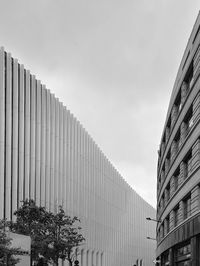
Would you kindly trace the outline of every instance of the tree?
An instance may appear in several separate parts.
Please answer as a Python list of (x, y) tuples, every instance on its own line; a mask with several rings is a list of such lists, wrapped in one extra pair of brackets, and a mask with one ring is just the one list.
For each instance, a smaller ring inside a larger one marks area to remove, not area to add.
[(7, 230), (9, 223), (4, 220), (0, 220), (0, 264), (1, 266), (6, 265), (10, 265), (8, 266), (15, 265), (19, 262), (19, 258), (15, 258), (15, 256), (19, 250), (19, 248), (15, 248), (11, 247), (12, 241), (12, 239), (8, 237), (7, 233), (6, 229)]
[(21, 207), (20, 207), (13, 213), (16, 217), (16, 221), (11, 223), (10, 226), (11, 231), (22, 234), (27, 235), (29, 235), (31, 239), (31, 252), (30, 257), (31, 263), (32, 265), (32, 261), (38, 261), (40, 251), (41, 251), (44, 244), (42, 240), (42, 243), (41, 241), (43, 238), (47, 233), (47, 232), (46, 228), (49, 222), (50, 216), (51, 218), (51, 213), (47, 212), (45, 208), (46, 207), (38, 207), (35, 202), (36, 201), (29, 199), (31, 200), (25, 199), (27, 200), (23, 201)]
[(43, 226), (47, 225), (49, 222), (49, 218), (51, 215), (51, 213), (47, 212), (45, 208), (46, 207), (37, 206), (34, 200), (30, 199), (31, 200), (26, 199), (25, 201), (22, 201), (22, 206), (17, 209), (14, 213), (16, 217), (16, 222), (11, 224), (11, 229), (12, 229), (21, 233), (25, 235), (29, 235), (30, 236), (34, 235), (38, 228), (36, 227), (38, 227), (42, 230), (40, 227)]
[(31, 236), (31, 256), (34, 261), (39, 261), (39, 256), (43, 256), (46, 262), (53, 262), (58, 265), (58, 259), (68, 260), (70, 265), (72, 265), (73, 260), (75, 253), (75, 249), (83, 243), (85, 239), (80, 232), (81, 228), (78, 224), (80, 221), (76, 216), (72, 218), (70, 216), (66, 215), (62, 207), (59, 207), (58, 213), (54, 214), (52, 212), (48, 212), (44, 207), (38, 207), (34, 200), (25, 200), (20, 208), (14, 213), (16, 216), (16, 222), (11, 225), (12, 230), (16, 232), (25, 234)]
[(50, 236), (49, 241), (50, 239), (49, 247), (51, 247), (51, 258), (54, 262), (57, 266), (58, 265), (58, 261), (59, 259), (68, 260), (70, 265), (72, 265), (73, 260), (75, 257), (75, 249), (81, 245), (85, 240), (85, 239), (81, 233), (80, 234), (81, 227), (76, 225), (81, 221), (75, 215), (72, 219), (71, 217), (66, 215), (62, 207), (60, 205), (58, 213), (53, 216), (52, 218), (50, 232)]

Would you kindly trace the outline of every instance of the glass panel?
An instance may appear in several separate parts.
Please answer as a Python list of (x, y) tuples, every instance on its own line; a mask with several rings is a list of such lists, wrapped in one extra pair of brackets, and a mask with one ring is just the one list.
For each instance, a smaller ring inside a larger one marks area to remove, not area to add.
[(191, 251), (191, 245), (189, 244), (185, 246), (178, 249), (177, 250), (176, 256), (178, 257), (181, 256), (189, 254)]
[(191, 266), (191, 261), (189, 260), (185, 261), (184, 261), (176, 263), (177, 266)]

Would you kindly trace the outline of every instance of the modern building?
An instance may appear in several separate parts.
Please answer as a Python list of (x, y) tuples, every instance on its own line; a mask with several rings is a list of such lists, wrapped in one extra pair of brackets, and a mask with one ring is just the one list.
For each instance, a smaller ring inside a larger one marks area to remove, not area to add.
[(150, 266), (155, 258), (154, 251), (155, 246), (152, 241), (148, 241), (146, 237), (155, 235), (154, 224), (146, 221), (146, 216), (155, 217), (155, 210), (136, 193), (125, 181), (112, 165), (77, 119), (66, 108), (40, 81), (7, 53), (1, 47), (0, 54), (0, 189), (0, 218), (13, 219), (13, 212), (20, 206), (20, 202), (27, 198), (35, 199), (38, 205), (46, 206), (47, 210), (56, 211), (61, 204), (68, 215), (77, 215), (81, 220), (81, 225), (86, 242), (82, 248), (79, 256), (80, 266), (130, 266), (136, 264), (140, 266)]
[(178, 72), (172, 92), (160, 146), (158, 164), (157, 198), (157, 261), (162, 263), (158, 265), (191, 265), (196, 266), (200, 265), (200, 13), (196, 21), (186, 47)]

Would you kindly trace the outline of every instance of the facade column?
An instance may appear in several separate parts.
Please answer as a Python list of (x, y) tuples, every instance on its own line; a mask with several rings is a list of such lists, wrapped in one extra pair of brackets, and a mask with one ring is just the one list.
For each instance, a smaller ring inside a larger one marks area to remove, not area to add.
[[(13, 215), (13, 211), (17, 209), (17, 196), (18, 170), (18, 61), (14, 59), (13, 68), (13, 111), (12, 140), (12, 193), (12, 220), (16, 220), (16, 216)], [(1, 187), (1, 183), (0, 181), (0, 185)], [(1, 156), (0, 159), (1, 161)]]
[(5, 58), (4, 49), (2, 48), (0, 48), (0, 126), (1, 124), (0, 129), (0, 203), (1, 201), (0, 208), (0, 218), (3, 219), (4, 217), (4, 205), (5, 201), (4, 196), (4, 189), (5, 185), (4, 183), (5, 167), (4, 163), (5, 159), (5, 80), (4, 67), (5, 61), (4, 63)]
[(6, 158), (5, 163), (5, 195), (5, 218), (9, 220), (10, 220), (11, 216), (11, 153), (12, 133), (12, 89), (11, 78), (12, 80), (11, 73), (11, 55), (7, 52), (6, 59), (6, 65), (7, 69), (6, 74), (6, 89), (5, 93), (6, 97), (6, 117), (5, 115), (6, 120), (6, 124), (5, 143), (5, 154)]
[(96, 262), (95, 266), (100, 266), (99, 263), (99, 252), (96, 252)]
[(102, 266), (101, 261), (101, 252), (99, 250), (97, 260), (98, 261), (97, 265), (100, 266)]
[(25, 107), (24, 114), (25, 112), (24, 129), (25, 130), (24, 137), (24, 149), (25, 147), (24, 156), (24, 198), (26, 199), (31, 197), (29, 197), (30, 193), (30, 72), (31, 71), (27, 70), (25, 72), (25, 96), (24, 94)]
[(62, 259), (59, 259), (58, 261), (58, 265), (61, 266), (63, 266), (63, 262)]
[(171, 247), (169, 250), (169, 266), (173, 266), (174, 265), (173, 260), (173, 251)]
[(156, 266), (161, 266), (161, 257), (160, 255), (157, 259), (158, 263), (157, 261)]
[(63, 266), (69, 266), (69, 264), (68, 260), (66, 260), (63, 262)]
[(92, 251), (90, 250), (88, 250), (87, 255), (87, 266), (92, 266)]
[(105, 253), (103, 251), (101, 256), (102, 260), (102, 266), (105, 266)]
[(97, 266), (97, 253), (98, 252), (94, 251), (92, 253), (92, 266)]
[(20, 65), (19, 74), (18, 79), (19, 77), (19, 96), (18, 94), (19, 100), (19, 111), (18, 116), (19, 122), (18, 127), (19, 125), (18, 138), (18, 204), (21, 205), (21, 201), (24, 200), (24, 195), (23, 191), (24, 185), (24, 66), (22, 65)]
[(75, 254), (75, 260), (78, 260), (79, 262), (79, 266), (82, 266), (82, 258), (81, 260), (82, 254), (82, 250), (78, 248), (77, 248), (75, 252), (76, 256)]
[(198, 256), (199, 254), (197, 252), (197, 238), (196, 236), (192, 238), (191, 239), (191, 263), (192, 261), (191, 265), (193, 266), (197, 266), (199, 265), (198, 262)]
[(82, 266), (83, 266), (83, 250), (80, 250), (80, 253), (78, 257), (79, 265)]
[(82, 261), (81, 266), (87, 266), (87, 250), (83, 249), (81, 255), (82, 253), (81, 257), (82, 255)]

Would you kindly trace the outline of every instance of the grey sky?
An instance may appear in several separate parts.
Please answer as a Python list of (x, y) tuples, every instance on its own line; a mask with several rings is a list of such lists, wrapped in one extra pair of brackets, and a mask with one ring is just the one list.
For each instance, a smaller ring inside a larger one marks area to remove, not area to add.
[(156, 177), (157, 151), (163, 127), (170, 95), (181, 58), (191, 31), (199, 10), (199, 1), (177, 0), (65, 0), (0, 0), (0, 44), (22, 63), (56, 95), (80, 121), (113, 164), (133, 188), (145, 199), (154, 206), (156, 201)]

